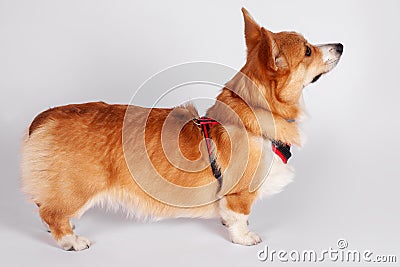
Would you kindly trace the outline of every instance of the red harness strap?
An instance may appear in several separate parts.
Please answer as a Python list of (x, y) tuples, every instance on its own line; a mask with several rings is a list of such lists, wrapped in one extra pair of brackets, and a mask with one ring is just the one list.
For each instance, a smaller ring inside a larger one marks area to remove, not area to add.
[(272, 151), (277, 155), (280, 157), (284, 164), (287, 164), (288, 159), (290, 158), (292, 154), (291, 154), (290, 150), (291, 146), (287, 144), (285, 144), (279, 141), (272, 140)]
[(202, 117), (198, 119), (195, 119), (195, 123), (200, 126), (204, 135), (206, 143), (209, 156), (210, 157), (212, 157), (211, 145), (210, 141), (209, 132), (212, 126), (220, 124), (219, 123), (219, 122), (215, 120), (211, 119), (207, 117)]
[(209, 133), (210, 130), (212, 126), (220, 124), (219, 123), (219, 122), (215, 120), (211, 119), (207, 117), (200, 117), (202, 118), (197, 118), (193, 119), (194, 123), (201, 128), (206, 144), (210, 163), (211, 167), (214, 177), (218, 180), (219, 188), (218, 190), (220, 190), (222, 185), (222, 176), (221, 171), (216, 161), (215, 155), (213, 155), (213, 152), (211, 148), (211, 139)]

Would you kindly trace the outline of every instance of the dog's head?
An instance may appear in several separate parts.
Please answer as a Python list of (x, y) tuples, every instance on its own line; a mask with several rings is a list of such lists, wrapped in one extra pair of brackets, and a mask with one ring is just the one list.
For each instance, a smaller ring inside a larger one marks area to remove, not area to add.
[(242, 8), (245, 25), (245, 36), (247, 48), (247, 63), (241, 71), (258, 84), (266, 88), (265, 96), (270, 104), (277, 101), (281, 103), (292, 104), (298, 103), (303, 89), (307, 85), (316, 81), (324, 74), (333, 69), (337, 64), (343, 51), (343, 45), (339, 43), (322, 45), (312, 45), (300, 34), (293, 32), (284, 32), (274, 33), (258, 25), (249, 14), (246, 9)]

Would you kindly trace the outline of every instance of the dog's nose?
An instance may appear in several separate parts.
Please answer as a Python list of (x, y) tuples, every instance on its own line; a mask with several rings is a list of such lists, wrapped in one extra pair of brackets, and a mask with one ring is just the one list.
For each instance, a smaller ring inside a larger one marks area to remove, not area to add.
[(339, 44), (336, 44), (336, 51), (341, 54), (342, 54), (343, 50), (343, 45), (341, 43), (337, 43)]

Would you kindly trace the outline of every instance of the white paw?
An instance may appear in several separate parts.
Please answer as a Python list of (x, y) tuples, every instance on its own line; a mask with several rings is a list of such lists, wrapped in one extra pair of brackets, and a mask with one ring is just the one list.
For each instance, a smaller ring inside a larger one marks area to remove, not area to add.
[(73, 251), (80, 251), (86, 249), (88, 249), (90, 245), (90, 241), (84, 237), (73, 235), (66, 235), (59, 240), (58, 243), (64, 250)]
[(230, 236), (233, 243), (249, 246), (255, 245), (261, 242), (262, 241), (261, 238), (255, 233), (250, 231), (243, 234), (238, 235), (238, 234)]

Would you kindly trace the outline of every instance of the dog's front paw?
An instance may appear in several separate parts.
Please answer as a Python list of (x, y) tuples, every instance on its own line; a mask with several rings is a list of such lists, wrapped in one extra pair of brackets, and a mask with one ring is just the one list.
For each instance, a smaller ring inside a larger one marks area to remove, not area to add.
[(85, 237), (81, 237), (74, 235), (66, 235), (59, 240), (58, 243), (64, 250), (73, 251), (80, 251), (86, 249), (88, 249), (90, 245), (90, 241), (86, 238)]
[(261, 239), (256, 233), (248, 231), (246, 233), (238, 235), (232, 235), (231, 238), (232, 242), (237, 244), (249, 246), (255, 245), (263, 241)]

